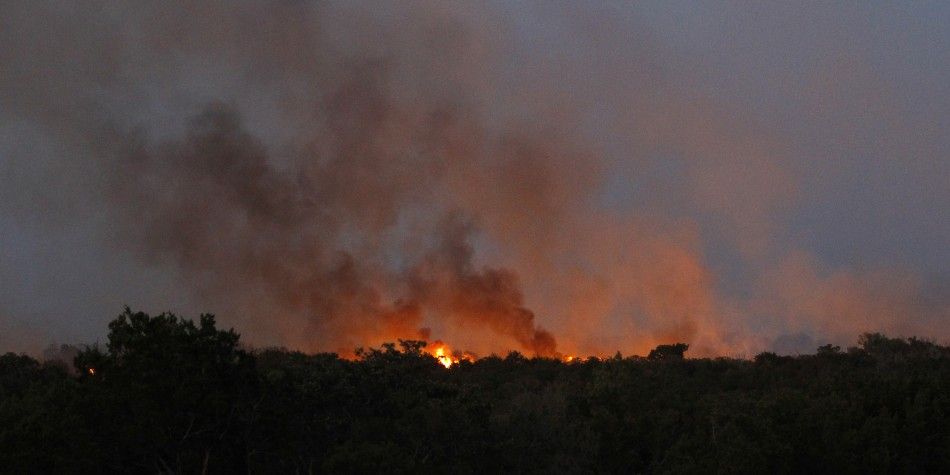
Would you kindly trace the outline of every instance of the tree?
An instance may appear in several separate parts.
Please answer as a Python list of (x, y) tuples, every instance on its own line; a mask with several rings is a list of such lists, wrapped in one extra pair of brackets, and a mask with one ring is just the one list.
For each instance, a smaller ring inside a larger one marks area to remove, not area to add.
[(243, 411), (254, 388), (254, 359), (238, 347), (239, 335), (232, 330), (217, 330), (213, 315), (203, 314), (198, 324), (168, 312), (154, 317), (142, 312), (133, 312), (127, 307), (110, 325), (106, 352), (97, 347), (88, 348), (75, 358), (82, 379), (92, 391), (91, 409), (104, 427), (103, 436), (112, 440), (113, 451), (110, 456), (117, 467), (137, 467), (142, 470), (188, 472), (204, 471), (210, 465), (218, 470), (226, 468), (241, 471), (245, 453), (232, 453), (240, 444), (229, 443), (241, 435)]
[(678, 343), (674, 344), (669, 344), (659, 345), (648, 354), (648, 359), (653, 360), (681, 360), (684, 358), (684, 354), (688, 349), (689, 345), (684, 343)]
[(841, 346), (833, 345), (829, 343), (821, 346), (817, 348), (816, 354), (820, 356), (832, 356), (841, 354)]

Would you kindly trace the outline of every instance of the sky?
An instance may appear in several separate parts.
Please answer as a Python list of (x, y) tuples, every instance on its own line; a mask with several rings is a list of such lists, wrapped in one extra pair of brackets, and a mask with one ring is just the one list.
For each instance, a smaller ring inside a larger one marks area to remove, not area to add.
[(161, 2), (0, 2), (0, 351), (37, 351), (51, 343), (102, 343), (110, 320), (126, 306), (150, 312), (213, 313), (251, 345), (341, 352), (403, 338), (438, 339), (475, 354), (644, 354), (659, 343), (688, 342), (693, 355), (751, 356), (761, 351), (810, 352), (823, 343), (850, 345), (865, 331), (950, 342), (950, 28), (948, 2), (442, 2), (176, 1)]

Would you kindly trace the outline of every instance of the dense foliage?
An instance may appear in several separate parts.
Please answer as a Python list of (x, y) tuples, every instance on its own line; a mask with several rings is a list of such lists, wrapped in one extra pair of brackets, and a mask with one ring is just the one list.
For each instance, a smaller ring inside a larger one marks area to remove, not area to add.
[(422, 350), (422, 342), (406, 341), (363, 352), (356, 362), (328, 354), (311, 355), (275, 349), (250, 352), (240, 349), (237, 333), (216, 329), (213, 316), (204, 315), (197, 324), (168, 314), (153, 317), (128, 310), (111, 323), (107, 348), (86, 348), (74, 358), (75, 368), (12, 354), (0, 355), (0, 472), (14, 473), (136, 472), (235, 473), (415, 472), (439, 469), (454, 473), (498, 472), (749, 473), (950, 473), (950, 348), (919, 340), (891, 339), (878, 334), (864, 335), (855, 348), (820, 347), (816, 354), (791, 358), (763, 352), (752, 360), (684, 358), (685, 344), (659, 346), (650, 356), (573, 362), (524, 357), (517, 353), (444, 367)]

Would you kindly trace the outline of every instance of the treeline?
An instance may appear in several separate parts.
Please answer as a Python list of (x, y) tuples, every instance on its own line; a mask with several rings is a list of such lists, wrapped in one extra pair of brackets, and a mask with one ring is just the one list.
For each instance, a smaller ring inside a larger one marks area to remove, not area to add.
[(763, 352), (752, 360), (682, 358), (687, 345), (661, 346), (649, 356), (570, 362), (512, 354), (459, 363), (448, 370), (422, 350), (422, 342), (406, 341), (363, 352), (359, 360), (348, 361), (331, 354), (310, 355), (278, 349), (242, 351), (237, 333), (217, 329), (212, 315), (194, 322), (166, 314), (154, 317), (128, 310), (110, 324), (107, 346), (79, 350), (72, 367), (9, 353), (0, 357), (0, 472), (9, 473), (353, 473), (443, 471), (451, 473), (590, 472), (656, 473), (950, 473), (950, 348), (924, 341), (866, 334), (854, 348), (820, 347), (815, 355), (788, 357)]

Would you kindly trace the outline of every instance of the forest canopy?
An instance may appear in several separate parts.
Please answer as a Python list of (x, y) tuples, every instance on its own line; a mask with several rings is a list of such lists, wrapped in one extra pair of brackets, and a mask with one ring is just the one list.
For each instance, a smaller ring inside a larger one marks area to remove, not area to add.
[[(950, 348), (921, 339), (892, 338), (879, 334), (862, 334), (854, 347), (821, 346), (815, 354), (792, 356), (762, 353), (751, 359), (689, 359), (687, 342), (659, 346), (646, 356), (562, 360), (511, 353), (446, 365), (426, 351), (425, 341), (403, 341), (361, 351), (357, 359), (344, 359), (334, 354), (308, 354), (279, 348), (245, 349), (236, 331), (218, 329), (214, 315), (201, 315), (197, 322), (170, 314), (153, 316), (128, 309), (109, 324), (108, 342), (103, 346), (57, 348), (44, 361), (11, 353), (0, 356), (0, 473), (146, 472), (231, 473), (414, 472), (439, 469), (457, 473), (492, 472), (615, 472), (818, 473), (949, 472), (950, 464)], [(53, 355), (69, 355), (65, 363)]]

